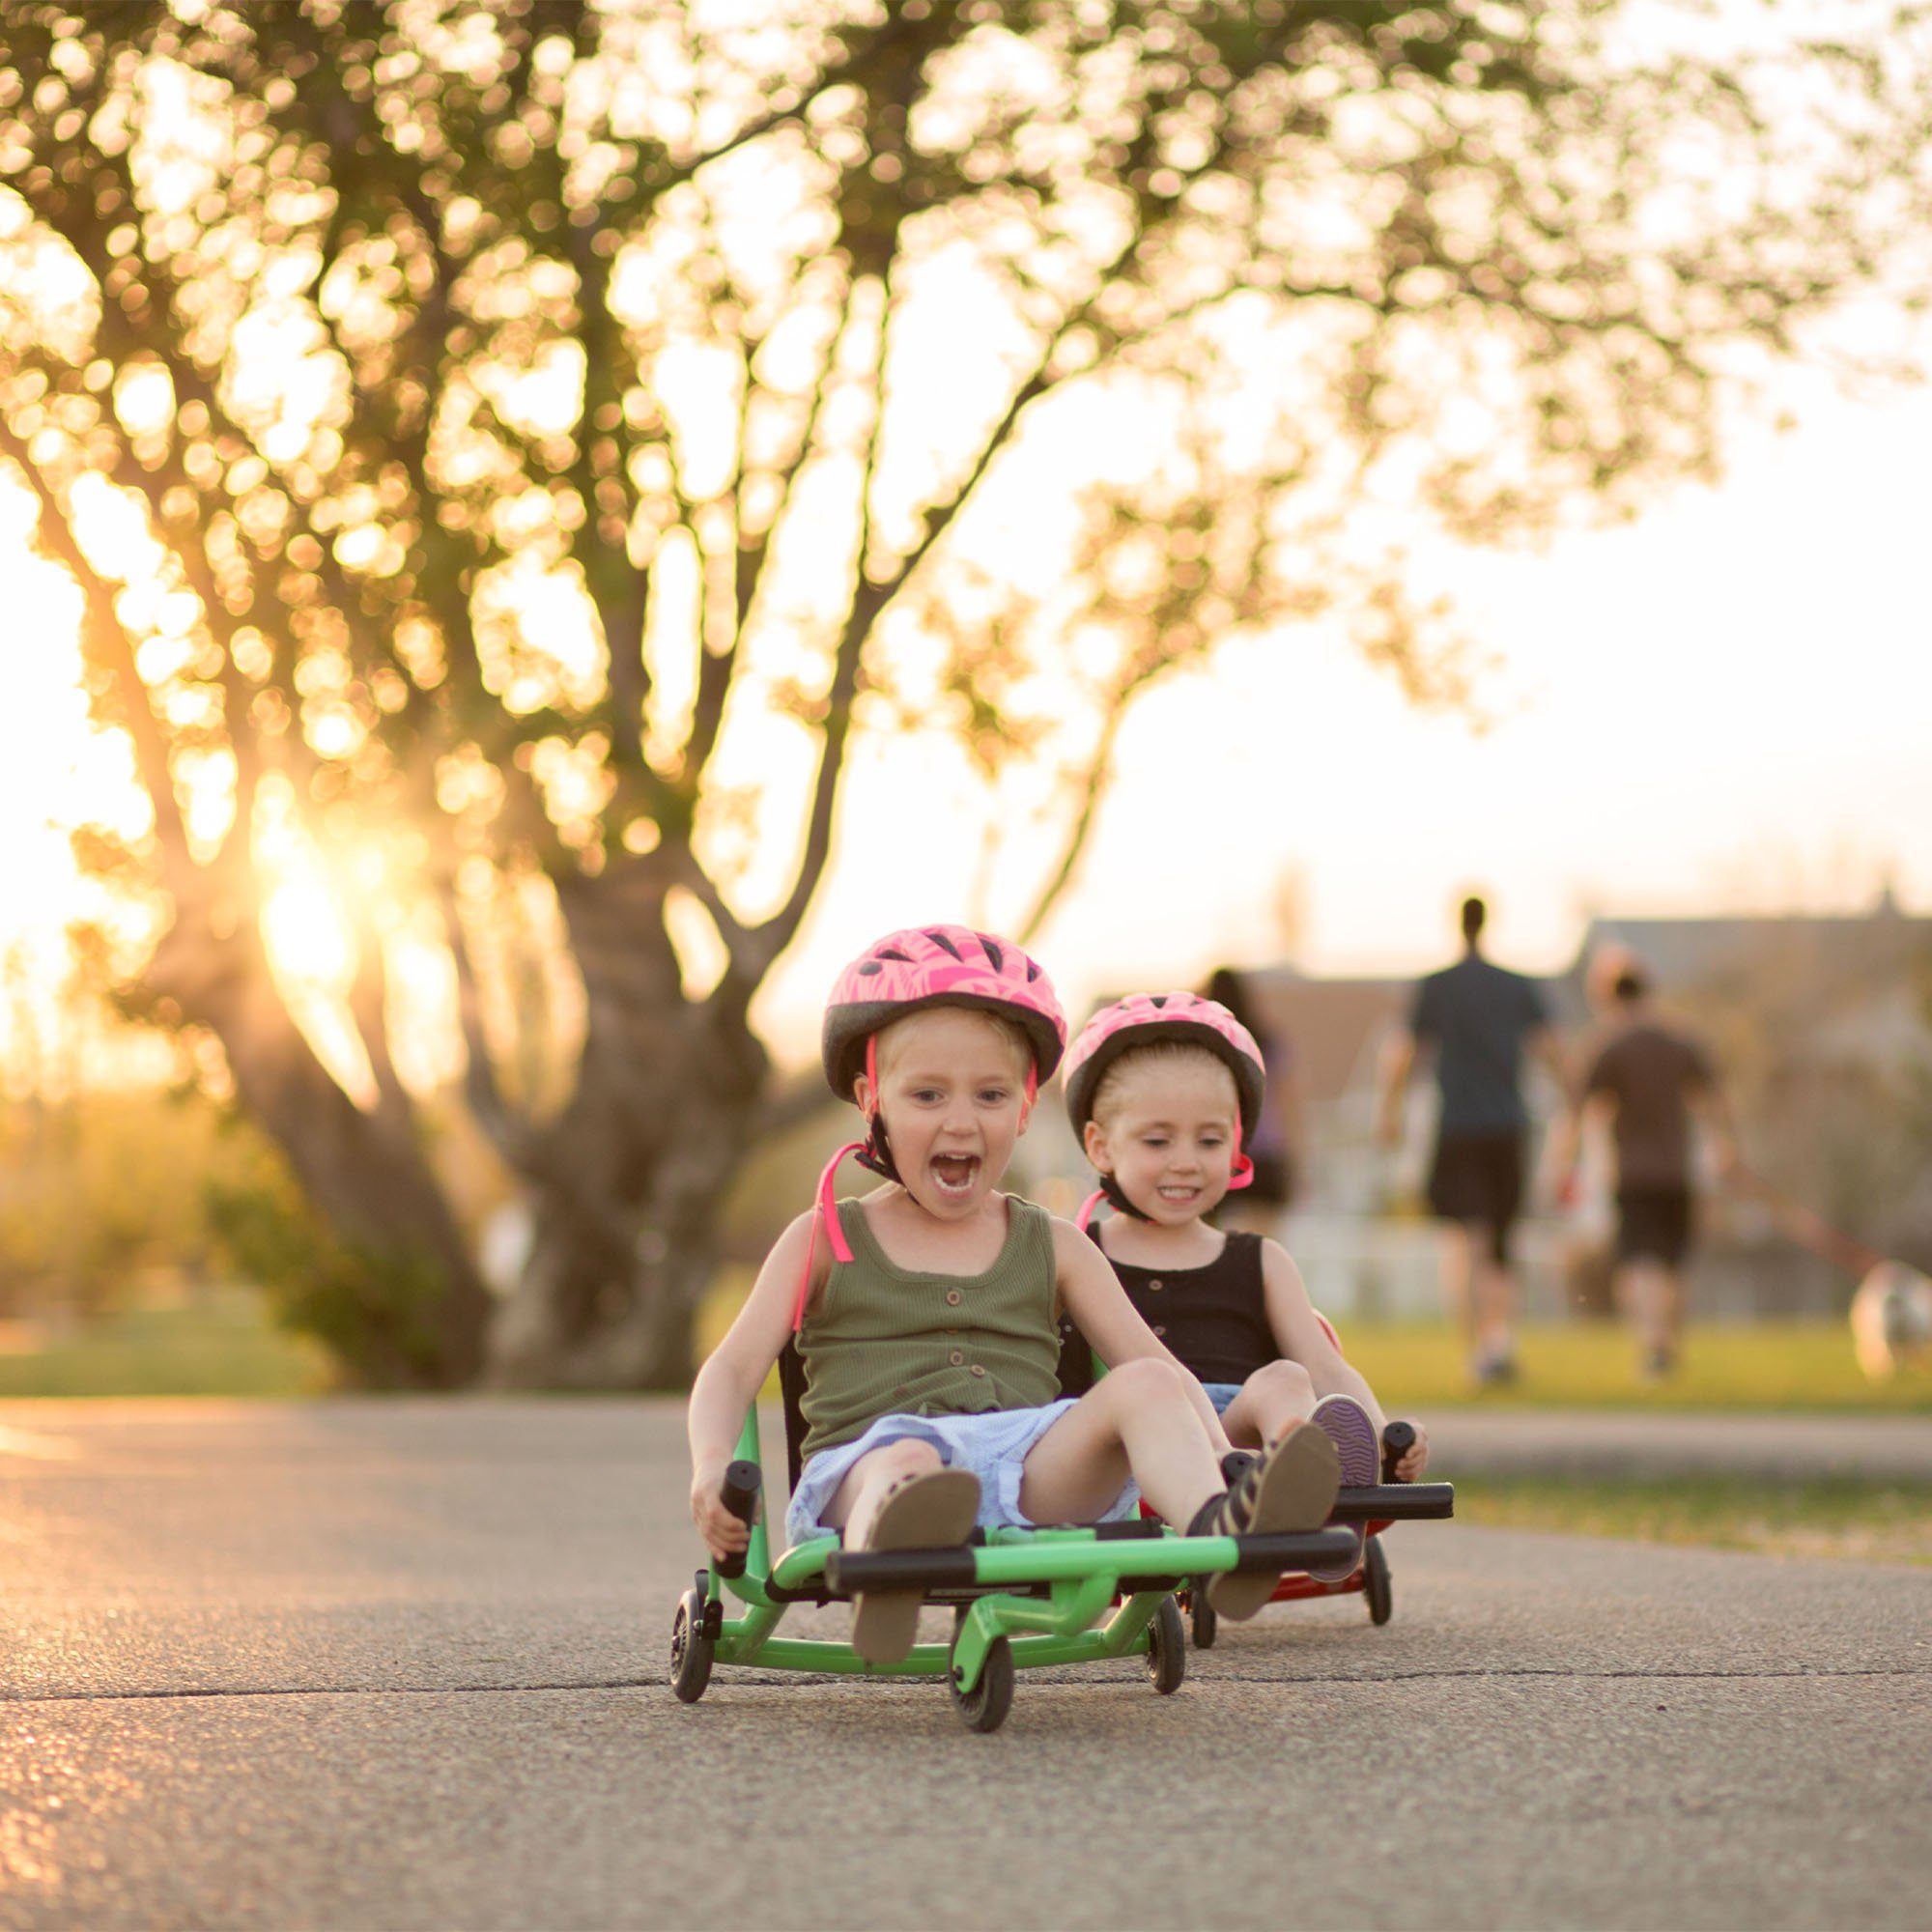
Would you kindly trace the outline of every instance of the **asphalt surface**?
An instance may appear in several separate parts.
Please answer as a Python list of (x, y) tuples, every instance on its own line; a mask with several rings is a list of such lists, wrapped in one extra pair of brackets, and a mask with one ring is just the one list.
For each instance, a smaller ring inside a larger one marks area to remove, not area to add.
[[(1376, 1632), (1356, 1600), (1275, 1606), (1195, 1657), (1179, 1694), (1157, 1699), (1135, 1662), (1023, 1675), (1009, 1722), (991, 1738), (966, 1733), (942, 1689), (721, 1670), (700, 1705), (678, 1705), (665, 1687), (669, 1611), (695, 1562), (678, 1410), (662, 1404), (490, 1400), (313, 1406), (0, 1404), (0, 1924), (9, 1927), (649, 1927), (750, 1921), (763, 1926), (1925, 1926), (1932, 1889), (1932, 1570), (1814, 1563), (1417, 1523), (1391, 1532), (1397, 1618)], [(832, 1610), (795, 1613), (785, 1629), (840, 1625)]]

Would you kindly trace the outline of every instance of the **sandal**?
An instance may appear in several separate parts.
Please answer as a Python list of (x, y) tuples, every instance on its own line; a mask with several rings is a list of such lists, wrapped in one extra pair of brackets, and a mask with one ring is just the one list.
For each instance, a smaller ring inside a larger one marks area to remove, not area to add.
[[(1299, 1531), (1321, 1527), (1333, 1506), (1340, 1477), (1339, 1460), (1333, 1443), (1324, 1432), (1307, 1423), (1297, 1425), (1261, 1456), (1235, 1486), (1202, 1512), (1207, 1520), (1191, 1533), (1235, 1536)], [(1279, 1579), (1273, 1573), (1227, 1573), (1208, 1577), (1207, 1598), (1218, 1615), (1237, 1622), (1252, 1617), (1271, 1599)]]
[[(979, 1478), (965, 1469), (942, 1468), (904, 1478), (887, 1492), (864, 1548), (868, 1550), (936, 1548), (964, 1544), (976, 1521), (980, 1492)], [(853, 1596), (852, 1648), (863, 1661), (879, 1665), (900, 1662), (914, 1649), (923, 1591), (864, 1591)]]
[[(1331, 1438), (1338, 1453), (1341, 1485), (1363, 1488), (1378, 1483), (1380, 1471), (1380, 1446), (1373, 1420), (1358, 1400), (1342, 1393), (1323, 1397), (1316, 1406), (1310, 1421)], [(1349, 1557), (1310, 1568), (1308, 1575), (1321, 1581), (1343, 1581), (1353, 1575), (1361, 1560), (1364, 1538), (1360, 1525), (1349, 1525), (1354, 1537), (1354, 1549)]]

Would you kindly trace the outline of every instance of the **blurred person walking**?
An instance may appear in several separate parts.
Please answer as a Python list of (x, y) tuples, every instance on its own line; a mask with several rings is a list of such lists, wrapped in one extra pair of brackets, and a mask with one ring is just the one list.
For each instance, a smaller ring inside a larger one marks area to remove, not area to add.
[(1590, 1123), (1608, 1127), (1614, 1144), (1617, 1220), (1614, 1289), (1618, 1305), (1636, 1329), (1643, 1378), (1661, 1381), (1674, 1371), (1680, 1356), (1685, 1311), (1683, 1268), (1695, 1231), (1691, 1122), (1694, 1116), (1710, 1136), (1719, 1176), (1728, 1179), (1738, 1171), (1734, 1123), (1710, 1057), (1695, 1037), (1663, 1022), (1654, 1009), (1647, 971), (1634, 957), (1626, 957), (1612, 985), (1612, 1027), (1558, 1129), (1552, 1159), (1561, 1201), (1574, 1199), (1583, 1132)]
[(1472, 895), (1462, 902), (1460, 918), (1464, 949), (1460, 961), (1419, 981), (1406, 1030), (1391, 1041), (1381, 1071), (1379, 1136), (1391, 1149), (1401, 1144), (1406, 1092), (1420, 1051), (1433, 1051), (1439, 1095), (1436, 1140), (1426, 1192), (1431, 1211), (1449, 1225), (1444, 1251), (1445, 1287), (1452, 1311), (1465, 1332), (1473, 1379), (1484, 1384), (1511, 1381), (1518, 1372), (1512, 1330), (1517, 1297), (1508, 1246), (1522, 1197), (1527, 1114), (1520, 1090), (1524, 1047), (1546, 1061), (1560, 1084), (1566, 1083), (1564, 1067), (1542, 995), (1532, 980), (1493, 964), (1480, 950), (1488, 907)]
[(1266, 1069), (1263, 1102), (1253, 1136), (1243, 1150), (1252, 1161), (1253, 1178), (1246, 1190), (1227, 1196), (1215, 1217), (1217, 1224), (1277, 1237), (1283, 1214), (1295, 1198), (1303, 1165), (1304, 1119), (1294, 1047), (1289, 1036), (1269, 1026), (1260, 1010), (1244, 972), (1224, 965), (1209, 975), (1204, 996), (1227, 1009), (1259, 1044)]

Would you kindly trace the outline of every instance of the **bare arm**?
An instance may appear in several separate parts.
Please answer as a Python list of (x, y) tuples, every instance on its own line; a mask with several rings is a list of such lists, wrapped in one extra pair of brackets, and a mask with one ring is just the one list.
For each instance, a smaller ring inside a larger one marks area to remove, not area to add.
[(1577, 1079), (1572, 1068), (1560, 1038), (1553, 1029), (1546, 1026), (1539, 1028), (1529, 1035), (1526, 1042), (1533, 1057), (1542, 1062), (1554, 1080), (1566, 1105), (1573, 1108), (1580, 1103), (1581, 1095)]
[[(747, 1526), (724, 1508), (720, 1494), (724, 1474), (738, 1441), (744, 1420), (791, 1332), (794, 1300), (810, 1245), (812, 1213), (797, 1216), (774, 1246), (729, 1330), (695, 1378), (688, 1411), (688, 1432), (693, 1465), (692, 1515), (707, 1546), (718, 1556), (745, 1548), (750, 1538)], [(814, 1260), (810, 1294), (818, 1293), (829, 1270), (830, 1257), (821, 1243)]]
[(1614, 1118), (1616, 1104), (1613, 1096), (1602, 1091), (1572, 1098), (1558, 1118), (1552, 1133), (1548, 1156), (1548, 1171), (1553, 1177), (1560, 1195), (1575, 1179), (1585, 1135), (1592, 1130), (1606, 1130)]
[(1067, 1222), (1055, 1218), (1052, 1223), (1058, 1284), (1064, 1305), (1101, 1360), (1111, 1368), (1129, 1360), (1150, 1357), (1166, 1360), (1180, 1371), (1218, 1458), (1232, 1448), (1219, 1418), (1197, 1378), (1185, 1369), (1134, 1310), (1106, 1258), (1094, 1244)]
[[(1335, 1393), (1351, 1397), (1366, 1409), (1379, 1437), (1387, 1426), (1385, 1416), (1364, 1378), (1348, 1364), (1314, 1310), (1295, 1263), (1280, 1245), (1270, 1240), (1262, 1243), (1264, 1298), (1271, 1330), (1282, 1353), (1306, 1369), (1318, 1398)], [(1415, 1442), (1395, 1468), (1398, 1481), (1416, 1481), (1428, 1467), (1429, 1446), (1426, 1429), (1417, 1423)]]
[(1728, 1180), (1737, 1171), (1740, 1165), (1735, 1122), (1725, 1094), (1716, 1081), (1690, 1094), (1689, 1102), (1696, 1118), (1710, 1138), (1719, 1177)]
[(1346, 1362), (1314, 1310), (1296, 1264), (1285, 1250), (1273, 1240), (1264, 1240), (1262, 1247), (1264, 1301), (1274, 1341), (1281, 1353), (1300, 1364), (1307, 1371), (1318, 1397), (1335, 1393), (1351, 1396), (1368, 1410), (1379, 1434), (1386, 1420), (1365, 1379)]
[(1405, 1029), (1390, 1038), (1384, 1048), (1380, 1065), (1378, 1125), (1378, 1135), (1386, 1146), (1399, 1145), (1402, 1131), (1404, 1099), (1416, 1059), (1417, 1043), (1414, 1034)]

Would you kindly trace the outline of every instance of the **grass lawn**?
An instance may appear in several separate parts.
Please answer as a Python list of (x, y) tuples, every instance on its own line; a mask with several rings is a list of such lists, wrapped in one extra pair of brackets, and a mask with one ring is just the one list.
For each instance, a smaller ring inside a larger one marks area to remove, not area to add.
[(1343, 1328), (1345, 1351), (1385, 1403), (1425, 1411), (1441, 1406), (1530, 1407), (1570, 1406), (1638, 1409), (1740, 1409), (1932, 1414), (1932, 1370), (1921, 1369), (1882, 1384), (1866, 1381), (1852, 1356), (1848, 1328), (1840, 1321), (1792, 1321), (1691, 1328), (1678, 1374), (1662, 1385), (1645, 1386), (1635, 1378), (1635, 1350), (1628, 1329), (1607, 1324), (1580, 1323), (1528, 1327), (1519, 1336), (1520, 1378), (1509, 1387), (1477, 1389), (1469, 1385), (1462, 1345), (1444, 1324), (1358, 1324)]
[(320, 1350), (275, 1327), (258, 1296), (241, 1292), (208, 1296), (179, 1307), (130, 1309), (105, 1316), (71, 1335), (0, 1353), (0, 1399), (37, 1397), (117, 1397), (195, 1395), (281, 1398), (319, 1394), (328, 1385), (327, 1368)]
[(1774, 1486), (1747, 1478), (1704, 1475), (1625, 1482), (1588, 1478), (1474, 1475), (1457, 1479), (1457, 1520), (1481, 1525), (1750, 1550), (1795, 1556), (1932, 1565), (1932, 1485), (1835, 1477)]

